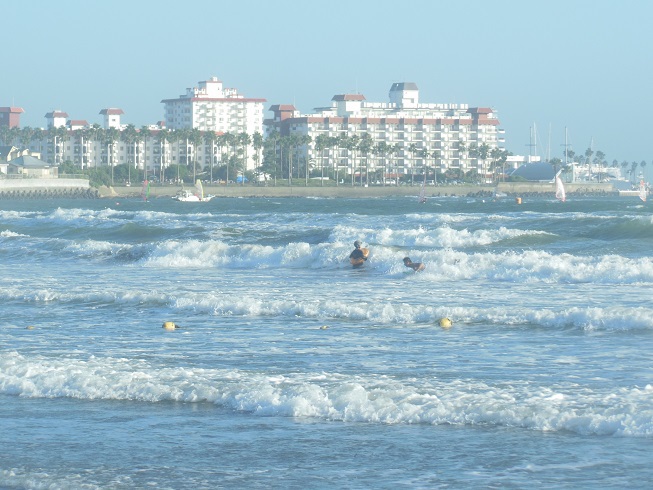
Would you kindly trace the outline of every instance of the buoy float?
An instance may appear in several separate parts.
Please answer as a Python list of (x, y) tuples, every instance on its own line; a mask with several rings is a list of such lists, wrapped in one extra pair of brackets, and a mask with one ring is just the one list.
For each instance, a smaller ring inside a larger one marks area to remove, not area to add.
[(325, 330), (329, 328), (327, 325), (322, 325), (321, 327), (320, 325), (320, 330)]
[(522, 198), (520, 197), (518, 197), (515, 199), (516, 203), (517, 204), (522, 204)]
[(162, 327), (166, 330), (174, 330), (178, 328), (179, 328), (179, 326), (173, 322), (169, 321), (167, 321), (163, 323)]
[(30, 325), (25, 328), (28, 330), (33, 330), (35, 327), (31, 325)]
[(441, 318), (439, 321), (439, 325), (443, 328), (450, 328), (452, 325), (452, 321), (448, 318), (444, 317), (446, 318)]

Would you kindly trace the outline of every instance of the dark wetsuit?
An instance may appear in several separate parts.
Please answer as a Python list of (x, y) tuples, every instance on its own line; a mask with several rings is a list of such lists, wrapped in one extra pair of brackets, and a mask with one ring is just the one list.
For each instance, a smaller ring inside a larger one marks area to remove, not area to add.
[(412, 268), (415, 272), (420, 271), (424, 269), (425, 265), (422, 263), (416, 263), (405, 259), (403, 264), (407, 267)]
[(360, 259), (367, 260), (367, 258), (364, 254), (362, 250), (363, 249), (357, 248), (350, 253), (350, 259)]

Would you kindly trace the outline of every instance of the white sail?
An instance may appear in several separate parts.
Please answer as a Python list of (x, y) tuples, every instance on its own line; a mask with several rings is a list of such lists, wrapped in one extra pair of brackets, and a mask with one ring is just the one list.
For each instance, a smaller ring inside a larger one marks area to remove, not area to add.
[(427, 201), (426, 194), (426, 187), (425, 189), (426, 183), (426, 172), (424, 175), (424, 180), (423, 180), (419, 196), (419, 203), (424, 203)]
[(564, 186), (559, 174), (555, 176), (556, 194), (556, 198), (562, 202), (565, 202), (566, 198), (566, 194)]
[(198, 178), (195, 185), (196, 191), (197, 198), (198, 196), (202, 201), (204, 198), (204, 196), (203, 187), (201, 182)]
[(646, 202), (647, 196), (647, 191), (645, 182), (642, 180), (641, 182), (640, 180), (639, 193), (639, 198), (644, 202)]

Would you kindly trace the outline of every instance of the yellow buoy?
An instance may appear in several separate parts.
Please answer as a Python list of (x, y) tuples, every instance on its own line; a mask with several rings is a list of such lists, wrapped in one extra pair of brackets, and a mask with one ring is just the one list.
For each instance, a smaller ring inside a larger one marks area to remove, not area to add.
[(162, 327), (166, 330), (174, 330), (180, 327), (174, 323), (175, 322), (167, 321), (163, 323)]
[(322, 330), (325, 330), (329, 328), (327, 325), (324, 325), (320, 326), (321, 331)]
[(28, 330), (33, 330), (35, 327), (31, 325), (30, 325), (25, 328)]
[(452, 326), (452, 322), (450, 319), (445, 317), (440, 319), (439, 324), (442, 328), (449, 328)]

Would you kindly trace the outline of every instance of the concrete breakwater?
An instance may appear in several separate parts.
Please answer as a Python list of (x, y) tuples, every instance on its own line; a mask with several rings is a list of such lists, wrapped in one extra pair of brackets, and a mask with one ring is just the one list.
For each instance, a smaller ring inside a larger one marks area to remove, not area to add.
[(99, 192), (96, 188), (91, 187), (87, 179), (0, 179), (0, 199), (33, 199), (56, 198), (82, 198), (87, 199), (101, 197)]
[[(212, 186), (204, 184), (204, 193), (213, 195), (217, 198), (224, 197), (271, 197), (275, 198), (292, 197), (358, 198), (370, 198), (394, 196), (419, 196), (420, 185), (384, 186), (376, 186), (364, 187), (347, 185), (333, 186), (300, 186), (246, 185)], [(501, 183), (497, 185), (439, 185), (426, 187), (426, 197), (494, 197), (498, 192), (511, 197), (524, 197), (549, 194), (553, 196), (555, 192), (553, 183)], [(617, 194), (617, 190), (609, 183), (579, 183), (577, 184), (565, 184), (568, 196), (594, 194)], [(115, 187), (100, 187), (99, 191), (100, 197), (139, 197), (142, 189), (138, 186), (126, 187)], [(148, 199), (169, 198), (179, 192), (180, 186), (172, 185), (151, 185)], [(192, 189), (192, 185), (187, 185), (186, 189)]]
[[(218, 197), (270, 197), (274, 198), (293, 197), (358, 198), (370, 198), (394, 196), (418, 196), (421, 185), (379, 186), (366, 187), (346, 185), (312, 185), (306, 186), (270, 185), (205, 185), (204, 192)], [(85, 179), (0, 179), (0, 199), (82, 198), (141, 197), (141, 185), (129, 186), (101, 187), (97, 189), (90, 186), (89, 181)], [(526, 197), (534, 195), (554, 194), (554, 187), (552, 183), (527, 183), (500, 183), (496, 185), (426, 185), (426, 197), (471, 197), (490, 198), (500, 193), (510, 197)], [(619, 194), (611, 183), (575, 183), (565, 185), (568, 196), (594, 194)], [(150, 185), (149, 199), (169, 198), (179, 191), (180, 185)], [(186, 188), (191, 189), (193, 186), (187, 184)]]

